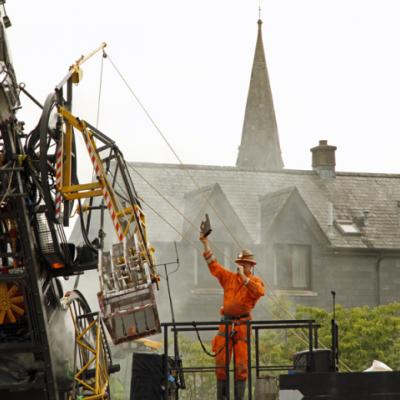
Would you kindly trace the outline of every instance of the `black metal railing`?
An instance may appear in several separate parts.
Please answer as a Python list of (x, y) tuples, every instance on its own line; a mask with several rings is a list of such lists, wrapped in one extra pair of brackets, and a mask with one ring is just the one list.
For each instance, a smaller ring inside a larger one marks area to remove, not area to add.
[[(248, 363), (248, 400), (253, 400), (252, 387), (252, 371), (255, 371), (256, 378), (260, 378), (260, 371), (271, 371), (288, 370), (293, 369), (293, 365), (261, 365), (259, 352), (260, 348), (260, 331), (267, 330), (307, 329), (308, 346), (307, 369), (312, 370), (315, 362), (314, 357), (314, 349), (318, 347), (318, 331), (319, 325), (313, 320), (254, 320), (252, 321), (241, 321), (246, 324)], [(174, 348), (178, 347), (178, 336), (173, 333), (186, 332), (217, 331), (221, 325), (225, 325), (225, 344), (229, 343), (230, 337), (229, 327), (233, 321), (211, 321), (193, 322), (188, 322), (162, 323), (164, 342), (164, 378), (166, 383), (172, 370), (168, 365), (168, 350), (170, 342), (170, 332), (171, 330)], [(215, 371), (215, 366), (187, 366), (179, 367), (180, 371), (175, 370), (174, 373), (177, 376), (186, 372), (208, 372)], [(230, 400), (230, 374), (231, 370), (229, 364), (229, 346), (225, 345), (226, 357), (227, 362), (225, 366), (226, 374), (226, 399)], [(255, 358), (253, 366), (252, 353), (252, 343), (251, 338), (254, 330), (254, 348)], [(164, 400), (171, 399), (168, 390), (164, 390)], [(179, 399), (178, 390), (174, 395), (175, 400)], [(175, 365), (182, 365), (180, 361), (176, 360)]]

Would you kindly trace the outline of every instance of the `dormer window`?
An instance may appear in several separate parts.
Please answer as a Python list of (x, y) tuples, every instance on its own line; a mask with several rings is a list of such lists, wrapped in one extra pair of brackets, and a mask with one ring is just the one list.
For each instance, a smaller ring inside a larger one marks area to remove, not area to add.
[(335, 220), (335, 225), (341, 234), (346, 235), (361, 235), (360, 229), (358, 227), (353, 221), (349, 220)]

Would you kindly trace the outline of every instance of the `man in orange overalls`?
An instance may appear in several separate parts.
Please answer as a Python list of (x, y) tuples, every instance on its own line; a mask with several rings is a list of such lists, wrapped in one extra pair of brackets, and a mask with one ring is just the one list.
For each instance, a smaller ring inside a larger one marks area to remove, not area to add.
[[(265, 294), (264, 284), (261, 279), (253, 275), (253, 268), (256, 262), (252, 253), (248, 250), (243, 250), (235, 261), (237, 265), (237, 273), (233, 272), (219, 264), (213, 254), (206, 237), (201, 232), (200, 239), (204, 246), (204, 257), (208, 265), (211, 274), (215, 276), (224, 290), (223, 305), (221, 308), (222, 322), (229, 321), (229, 363), (232, 352), (232, 343), (234, 348), (235, 380), (235, 390), (237, 394), (237, 399), (243, 400), (248, 372), (247, 367), (248, 360), (247, 353), (247, 332), (246, 321), (251, 319), (251, 312), (259, 298)], [(225, 347), (226, 343), (225, 330), (225, 324), (220, 324), (219, 330), (212, 343), (212, 349), (216, 356), (217, 400), (225, 400), (226, 376), (226, 354)]]

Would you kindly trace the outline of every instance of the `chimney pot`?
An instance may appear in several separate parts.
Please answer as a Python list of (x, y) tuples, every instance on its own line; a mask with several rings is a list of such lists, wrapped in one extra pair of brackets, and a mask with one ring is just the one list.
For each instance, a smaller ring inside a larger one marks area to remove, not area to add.
[(319, 140), (319, 145), (309, 150), (312, 152), (312, 164), (313, 170), (317, 172), (322, 179), (329, 178), (335, 178), (335, 152), (337, 147), (329, 145), (327, 140)]

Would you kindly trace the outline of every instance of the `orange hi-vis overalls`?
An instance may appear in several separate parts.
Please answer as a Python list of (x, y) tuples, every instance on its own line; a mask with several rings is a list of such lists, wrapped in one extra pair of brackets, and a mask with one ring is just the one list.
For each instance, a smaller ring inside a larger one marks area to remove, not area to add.
[[(217, 278), (224, 291), (223, 305), (221, 312), (224, 320), (230, 320), (228, 329), (229, 341), (229, 363), (231, 358), (233, 343), (235, 359), (235, 380), (246, 380), (248, 372), (247, 369), (248, 358), (247, 353), (247, 332), (246, 321), (252, 318), (250, 314), (259, 298), (265, 294), (264, 283), (260, 278), (251, 275), (246, 286), (239, 274), (225, 268), (217, 262), (211, 252), (207, 252), (204, 256), (208, 264), (211, 274)], [(219, 330), (212, 343), (212, 349), (216, 356), (216, 375), (218, 380), (226, 380), (226, 349), (225, 324), (220, 324)], [(232, 327), (234, 331), (232, 334)]]

